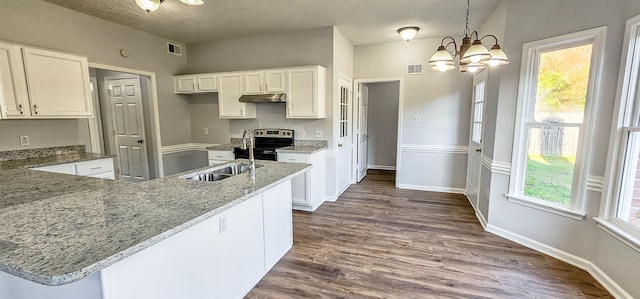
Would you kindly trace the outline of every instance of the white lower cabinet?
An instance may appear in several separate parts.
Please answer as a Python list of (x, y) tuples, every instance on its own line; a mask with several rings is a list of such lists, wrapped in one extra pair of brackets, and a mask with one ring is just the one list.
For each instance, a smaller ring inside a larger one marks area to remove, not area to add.
[(115, 171), (113, 158), (104, 158), (106, 159), (101, 159), (79, 162), (62, 164), (50, 166), (31, 168), (34, 170), (50, 172), (67, 174), (91, 177), (110, 179), (115, 181)]
[(235, 160), (235, 154), (230, 150), (209, 150), (208, 152), (208, 156), (209, 166), (227, 163), (227, 162)]
[(325, 187), (325, 157), (324, 150), (309, 154), (307, 153), (278, 153), (278, 162), (301, 163), (306, 163), (314, 165), (311, 170), (293, 178), (291, 182), (292, 200), (294, 209), (308, 211), (313, 211), (319, 207), (324, 201), (326, 192)]
[(243, 298), (268, 271), (293, 246), (290, 183), (286, 181), (223, 212), (189, 228), (101, 271), (104, 286), (109, 286), (103, 292), (109, 295), (102, 299), (134, 298), (138, 299), (189, 298)]
[(291, 182), (287, 181), (263, 193), (264, 236), (265, 258), (265, 270), (268, 271), (291, 249), (293, 242), (292, 209), (291, 190)]

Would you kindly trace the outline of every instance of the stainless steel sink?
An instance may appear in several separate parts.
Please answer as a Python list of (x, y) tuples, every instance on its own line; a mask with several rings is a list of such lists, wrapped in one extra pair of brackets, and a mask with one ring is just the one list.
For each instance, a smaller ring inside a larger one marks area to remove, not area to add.
[[(193, 180), (198, 181), (219, 181), (249, 171), (249, 165), (242, 163), (236, 163), (229, 165), (210, 169), (203, 171), (180, 176), (180, 178)], [(263, 166), (261, 165), (256, 165), (256, 168)]]

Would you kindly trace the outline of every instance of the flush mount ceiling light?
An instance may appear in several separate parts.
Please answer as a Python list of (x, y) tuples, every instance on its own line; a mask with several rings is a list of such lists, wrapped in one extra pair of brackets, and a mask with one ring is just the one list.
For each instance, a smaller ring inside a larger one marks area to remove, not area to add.
[[(454, 38), (447, 36), (442, 39), (441, 44), (428, 63), (432, 70), (443, 71), (441, 72), (456, 69), (454, 56), (458, 61), (459, 70), (463, 73), (469, 72), (474, 73), (488, 66), (493, 67), (510, 63), (506, 55), (499, 45), (497, 37), (493, 35), (486, 35), (480, 38), (477, 31), (470, 32), (469, 27), (469, 19), (470, 1), (467, 0), (465, 35), (459, 49)], [(488, 37), (493, 38), (495, 42), (490, 51), (482, 44), (482, 40)], [(453, 49), (452, 53), (446, 49), (453, 43)], [(471, 39), (475, 34), (475, 39), (472, 44)]]
[[(136, 4), (142, 9), (148, 12), (149, 13), (155, 11), (159, 8), (160, 4), (164, 2), (164, 0), (135, 0)], [(191, 6), (200, 6), (204, 5), (204, 4), (203, 0), (178, 0), (182, 3)]]
[(414, 38), (417, 34), (420, 28), (419, 27), (411, 26), (409, 27), (404, 27), (397, 30), (402, 39), (408, 42)]
[(204, 4), (203, 0), (178, 0), (182, 3), (191, 6), (200, 6), (204, 5)]
[(148, 12), (149, 13), (158, 9), (160, 5), (164, 0), (135, 0), (136, 4), (142, 9)]

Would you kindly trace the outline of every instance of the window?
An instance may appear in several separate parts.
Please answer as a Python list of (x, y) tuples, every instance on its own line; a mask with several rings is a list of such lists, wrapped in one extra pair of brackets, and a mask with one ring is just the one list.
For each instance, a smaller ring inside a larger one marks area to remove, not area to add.
[(590, 121), (594, 104), (601, 57), (601, 45), (606, 29), (603, 27), (529, 43), (524, 45), (512, 163), (512, 171), (509, 197), (513, 201), (579, 219), (584, 215), (583, 203), (590, 152), (589, 142), (592, 134)]
[(474, 103), (472, 133), (472, 141), (478, 144), (482, 143), (481, 142), (482, 134), (482, 124), (483, 108), (485, 92), (485, 87), (486, 81), (483, 80), (477, 83), (475, 87), (474, 99)]
[(345, 87), (341, 87), (340, 106), (340, 138), (342, 138), (348, 136), (348, 105), (349, 89)]
[(618, 94), (619, 105), (617, 113), (614, 117), (608, 162), (610, 166), (608, 176), (612, 179), (606, 185), (610, 191), (603, 193), (603, 200), (607, 202), (605, 210), (601, 211), (600, 219), (595, 219), (608, 231), (613, 231), (640, 247), (640, 92), (638, 91), (640, 75), (638, 71), (640, 70), (640, 16), (627, 21), (626, 42), (627, 53), (622, 60), (622, 67), (625, 73), (621, 78), (621, 89)]

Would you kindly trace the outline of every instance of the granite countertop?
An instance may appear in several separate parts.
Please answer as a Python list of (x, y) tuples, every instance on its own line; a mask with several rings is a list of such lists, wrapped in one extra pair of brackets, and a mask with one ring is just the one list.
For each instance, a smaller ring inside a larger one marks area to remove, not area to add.
[(0, 161), (0, 170), (6, 170), (18, 168), (28, 168), (49, 166), (70, 163), (117, 157), (114, 155), (109, 155), (93, 153), (82, 152), (70, 154), (39, 157), (34, 157), (5, 161)]
[(215, 146), (206, 147), (207, 150), (212, 150), (229, 151), (233, 151), (234, 149), (234, 147), (240, 147), (240, 144), (234, 143), (228, 143), (230, 144), (213, 145)]
[(321, 150), (327, 149), (327, 145), (310, 145), (306, 146), (302, 145), (296, 145), (292, 146), (284, 147), (276, 149), (276, 152), (281, 153), (298, 153), (311, 154)]
[[(225, 210), (274, 186), (279, 183), (311, 168), (309, 164), (258, 161), (264, 166), (257, 168), (256, 179), (253, 183), (248, 173), (238, 175), (216, 182), (198, 182), (179, 178), (179, 174), (140, 183), (107, 180), (62, 174), (36, 171), (20, 168), (0, 171), (0, 220), (0, 270), (44, 285), (60, 285), (79, 280)], [(213, 167), (204, 167), (190, 172), (205, 170)], [(247, 160), (238, 160), (230, 163), (247, 162)]]

